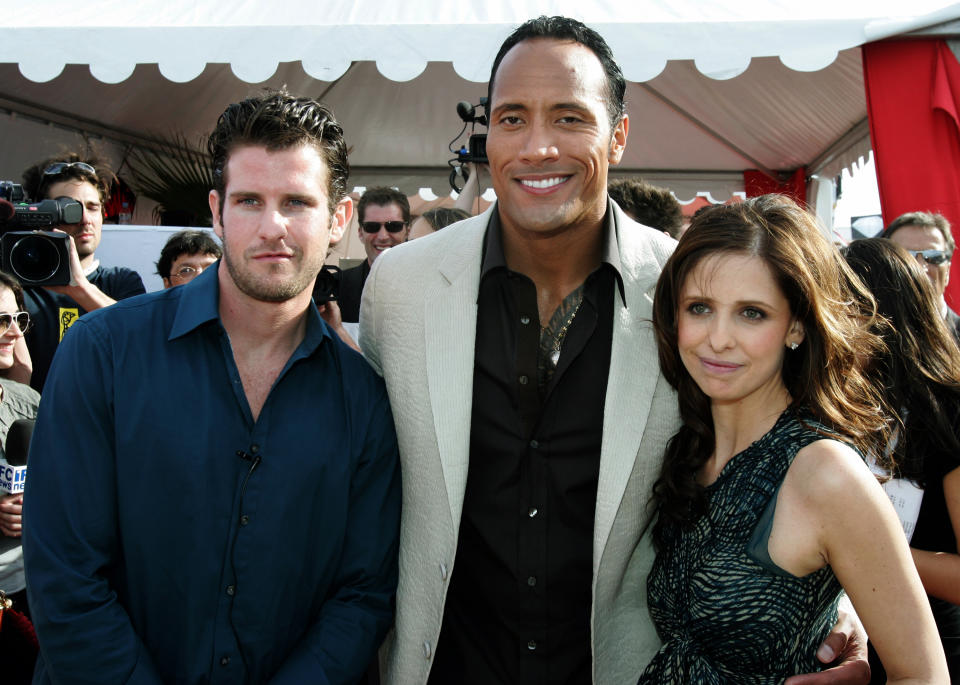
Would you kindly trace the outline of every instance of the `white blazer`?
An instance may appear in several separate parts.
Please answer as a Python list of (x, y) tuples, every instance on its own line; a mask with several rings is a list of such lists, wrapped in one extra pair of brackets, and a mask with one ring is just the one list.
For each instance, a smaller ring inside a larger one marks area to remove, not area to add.
[[(426, 683), (439, 636), (450, 576), (455, 572), (455, 555), (468, 468), (477, 306), (483, 240), (493, 206), (487, 212), (390, 250), (376, 260), (365, 285), (360, 318), (360, 344), (369, 362), (384, 376), (398, 433), (403, 487), (397, 610), (394, 627), (381, 650), (381, 671), (385, 685), (415, 685)], [(647, 610), (645, 580), (654, 556), (645, 532), (651, 512), (647, 506), (666, 443), (679, 426), (676, 396), (660, 373), (651, 319), (652, 298), (658, 276), (675, 243), (661, 232), (634, 223), (613, 203), (627, 308), (615, 291), (613, 342), (606, 398), (594, 531), (592, 639), (595, 684), (600, 685), (634, 684), (660, 645)]]

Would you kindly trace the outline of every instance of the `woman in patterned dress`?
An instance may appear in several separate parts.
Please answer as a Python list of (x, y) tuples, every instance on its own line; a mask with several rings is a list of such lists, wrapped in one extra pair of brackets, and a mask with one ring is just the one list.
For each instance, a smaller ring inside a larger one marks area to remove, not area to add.
[(654, 318), (662, 370), (679, 395), (682, 428), (668, 444), (661, 475), (654, 487), (657, 518), (653, 532), (658, 554), (648, 580), (648, 602), (663, 645), (642, 676), (641, 683), (779, 683), (789, 676), (819, 670), (815, 652), (836, 619), (839, 596), (846, 591), (886, 665), (891, 682), (947, 683), (947, 671), (934, 622), (897, 518), (880, 485), (853, 446), (863, 450), (886, 433), (881, 401), (861, 366), (883, 343), (868, 330), (874, 313), (861, 307), (855, 293), (871, 298), (806, 212), (782, 196), (771, 195), (709, 210), (696, 219), (665, 266), (654, 299)]

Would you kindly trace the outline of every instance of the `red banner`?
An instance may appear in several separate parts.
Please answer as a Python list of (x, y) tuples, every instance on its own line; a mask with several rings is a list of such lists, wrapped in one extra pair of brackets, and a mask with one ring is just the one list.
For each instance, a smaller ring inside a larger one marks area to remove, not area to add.
[[(877, 173), (884, 224), (888, 224), (902, 214), (914, 211), (939, 212), (950, 221), (955, 240), (960, 230), (960, 65), (944, 41), (931, 39), (885, 41), (866, 45), (862, 48), (864, 75), (872, 146)], [(955, 311), (960, 304), (960, 276), (957, 256), (952, 263), (946, 299)]]

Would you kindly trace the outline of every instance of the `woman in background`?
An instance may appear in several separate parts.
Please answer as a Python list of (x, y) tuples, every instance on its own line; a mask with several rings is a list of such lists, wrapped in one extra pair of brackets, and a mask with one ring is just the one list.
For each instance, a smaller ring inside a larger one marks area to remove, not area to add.
[[(19, 493), (9, 494), (0, 490), (0, 588), (13, 603), (12, 609), (29, 618), (21, 543), (23, 494)], [(0, 271), (0, 373), (29, 367), (29, 355), (22, 343), (24, 333), (30, 326), (29, 314), (25, 311), (22, 290), (18, 280)], [(0, 661), (3, 665), (3, 682), (13, 685), (30, 682), (37, 653), (36, 641), (31, 627), (24, 628), (22, 619), (16, 622), (13, 616), (8, 616), (3, 622), (0, 634)], [(7, 465), (5, 449), (8, 430), (16, 419), (35, 419), (40, 396), (31, 386), (0, 376), (0, 468)]]
[(657, 555), (648, 580), (648, 603), (663, 646), (642, 676), (640, 683), (781, 683), (788, 676), (820, 670), (815, 652), (837, 618), (837, 602), (845, 589), (887, 666), (892, 682), (946, 683), (947, 672), (935, 625), (896, 516), (881, 487), (852, 445), (867, 449), (887, 425), (877, 394), (860, 366), (882, 343), (867, 329), (873, 312), (859, 308), (852, 293), (862, 287), (807, 213), (783, 196), (770, 195), (711, 210), (693, 222), (665, 266), (656, 290), (653, 315), (662, 371), (678, 392), (682, 426), (667, 446), (662, 472), (653, 490), (658, 516), (653, 530)]
[[(911, 548), (912, 555), (936, 620), (953, 681), (960, 684), (960, 560), (957, 543), (960, 526), (960, 353), (940, 313), (937, 298), (925, 272), (905, 250), (885, 238), (853, 241), (843, 252), (847, 262), (872, 293), (883, 321), (878, 321), (874, 330), (884, 338), (888, 350), (874, 357), (870, 377), (886, 392), (886, 402), (895, 413), (895, 431), (889, 447), (897, 466), (894, 478), (883, 485), (895, 503)], [(871, 648), (872, 683), (885, 683), (885, 672)]]

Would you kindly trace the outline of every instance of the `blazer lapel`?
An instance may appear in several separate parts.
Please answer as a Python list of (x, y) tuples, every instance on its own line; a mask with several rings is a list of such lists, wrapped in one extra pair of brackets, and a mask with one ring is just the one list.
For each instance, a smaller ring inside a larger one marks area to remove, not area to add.
[(490, 210), (457, 229), (456, 249), (448, 252), (438, 266), (437, 286), (425, 299), (424, 323), (427, 378), (438, 447), (454, 530), (459, 528), (468, 469), (476, 324), (482, 243)]
[(611, 361), (605, 403), (604, 420), (595, 522), (593, 567), (596, 574), (638, 454), (659, 373), (659, 363), (651, 319), (653, 295), (660, 268), (645, 242), (637, 239), (650, 229), (633, 225), (624, 226), (628, 221), (617, 207), (617, 224), (627, 308), (616, 293)]

